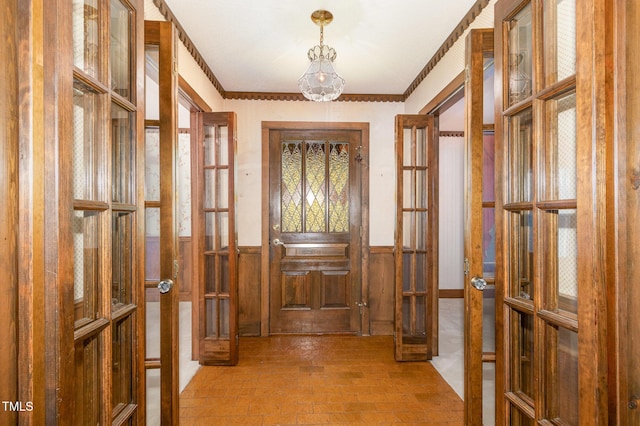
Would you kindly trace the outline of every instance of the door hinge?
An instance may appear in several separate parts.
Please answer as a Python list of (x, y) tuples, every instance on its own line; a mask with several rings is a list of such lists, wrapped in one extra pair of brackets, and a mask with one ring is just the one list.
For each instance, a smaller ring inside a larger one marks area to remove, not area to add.
[(469, 262), (468, 258), (465, 258), (464, 261), (464, 274), (466, 277), (469, 273)]

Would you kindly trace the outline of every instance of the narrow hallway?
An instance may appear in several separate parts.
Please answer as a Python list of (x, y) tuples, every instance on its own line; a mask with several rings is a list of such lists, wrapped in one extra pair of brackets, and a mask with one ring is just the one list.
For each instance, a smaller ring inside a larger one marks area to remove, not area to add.
[(182, 425), (226, 425), (363, 424), (461, 425), (463, 421), (463, 405), (460, 398), (438, 373), (430, 363), (396, 363), (393, 358), (393, 336), (358, 337), (352, 336), (310, 336), (290, 335), (264, 338), (240, 338), (240, 361), (237, 367), (202, 367), (183, 392), (180, 401), (180, 421)]

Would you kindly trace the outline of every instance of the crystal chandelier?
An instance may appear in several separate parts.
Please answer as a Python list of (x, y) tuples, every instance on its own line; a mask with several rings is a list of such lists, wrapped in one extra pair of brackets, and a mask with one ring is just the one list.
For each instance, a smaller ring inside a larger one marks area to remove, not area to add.
[(338, 98), (344, 89), (345, 81), (335, 70), (333, 66), (333, 62), (336, 57), (336, 51), (332, 48), (323, 44), (323, 31), (324, 25), (328, 25), (333, 19), (333, 15), (329, 12), (325, 10), (318, 10), (312, 13), (311, 18), (313, 22), (320, 26), (320, 43), (307, 51), (310, 63), (305, 73), (298, 81), (299, 88), (304, 96), (308, 99), (314, 101), (332, 101)]

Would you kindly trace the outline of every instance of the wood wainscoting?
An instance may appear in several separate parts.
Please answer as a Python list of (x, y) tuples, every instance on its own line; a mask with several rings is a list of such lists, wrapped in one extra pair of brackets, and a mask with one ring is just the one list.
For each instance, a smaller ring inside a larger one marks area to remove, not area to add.
[(392, 335), (394, 330), (394, 279), (395, 275), (394, 264), (394, 255), (392, 246), (378, 246), (370, 248), (369, 279), (369, 301), (370, 315), (371, 335)]
[(238, 271), (239, 327), (239, 332), (241, 336), (260, 336), (261, 328), (261, 246), (253, 247), (239, 247)]

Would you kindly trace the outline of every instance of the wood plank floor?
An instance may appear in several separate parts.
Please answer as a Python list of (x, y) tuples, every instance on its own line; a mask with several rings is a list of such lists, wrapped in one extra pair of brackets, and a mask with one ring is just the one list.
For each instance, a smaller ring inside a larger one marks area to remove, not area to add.
[(459, 397), (429, 363), (396, 363), (393, 358), (393, 341), (391, 336), (360, 337), (354, 336), (274, 336), (265, 338), (240, 338), (240, 361), (237, 367), (202, 367), (183, 392), (180, 399), (180, 425), (324, 425), (328, 424), (397, 425), (463, 425), (463, 404)]

